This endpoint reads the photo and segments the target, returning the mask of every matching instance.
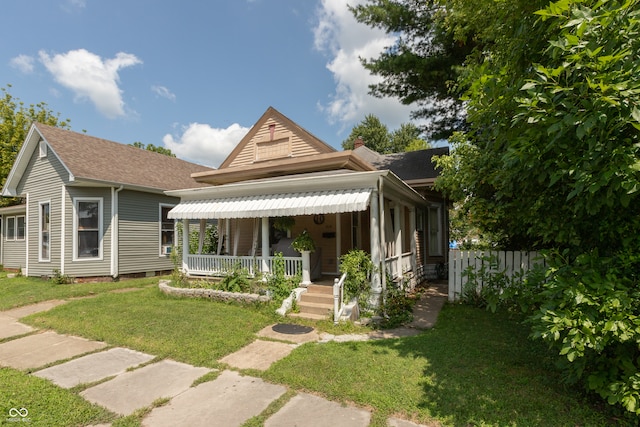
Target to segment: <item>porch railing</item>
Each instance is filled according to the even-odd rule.
[[[404,274],[412,270],[411,260],[412,252],[407,252],[400,255],[396,255],[385,259],[385,267],[387,272],[391,278],[396,279],[402,278]],[[398,266],[398,259],[401,255],[402,261],[400,268]]]
[[[228,274],[237,268],[244,269],[253,276],[261,271],[262,257],[242,256],[214,255],[203,255],[189,254],[187,257],[187,274],[192,275],[219,276]],[[294,276],[300,272],[302,263],[301,257],[282,257],[285,264],[285,275],[289,277]],[[268,264],[269,270],[273,272],[273,261],[276,257],[268,257]]]

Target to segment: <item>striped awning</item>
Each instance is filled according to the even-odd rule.
[[[358,189],[329,190],[276,194],[268,194],[200,200],[182,201],[169,212],[168,217],[172,219],[207,219],[230,218],[254,218],[340,213],[345,212],[363,211],[367,209],[372,191],[371,187]]]

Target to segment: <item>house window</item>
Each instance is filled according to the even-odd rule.
[[[90,259],[101,258],[102,215],[102,198],[92,198],[90,199],[76,199],[74,202],[75,213],[74,222],[74,237],[75,241],[74,248],[75,249],[74,258],[79,259]]]
[[[6,220],[6,240],[15,240],[16,236],[15,231],[16,233],[16,217],[7,217]]]
[[[40,203],[39,212],[39,223],[40,227],[39,240],[39,245],[40,249],[39,254],[39,261],[50,261],[50,202],[44,202]]]
[[[16,229],[15,234],[16,240],[24,240],[25,238],[25,216],[17,216],[16,219]]]
[[[428,238],[429,256],[442,256],[442,250],[441,213],[441,208],[438,206],[433,206],[428,208]]]
[[[160,255],[163,256],[170,255],[174,243],[175,231],[175,227],[174,220],[168,218],[168,213],[174,207],[171,205],[160,205]]]

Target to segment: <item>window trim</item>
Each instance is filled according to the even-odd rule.
[[[103,218],[104,202],[103,197],[77,197],[73,199],[73,262],[80,262],[103,261]],[[82,202],[98,202],[98,256],[94,257],[79,257],[78,254],[78,204]]]
[[[162,218],[163,220],[162,212],[164,208],[172,208],[176,206],[175,204],[159,203],[158,214],[158,225],[159,229],[158,240],[158,248],[160,257],[169,257],[170,255],[164,253],[163,248],[162,236],[164,231],[163,227],[163,223]],[[173,232],[173,247],[177,246],[176,245],[176,224],[175,220],[172,220],[173,224],[172,230]]]
[[[8,216],[4,218],[5,220],[5,241],[15,241],[16,239],[17,221],[16,216]],[[11,230],[11,236],[9,236],[10,232]],[[11,222],[11,227],[10,225]]]
[[[50,200],[39,202],[38,207],[38,262],[50,262],[51,260],[51,204]],[[43,257],[43,251],[42,253],[43,245],[43,208],[45,205],[48,206],[48,231],[47,229],[48,237],[48,257]]]
[[[26,215],[16,215],[15,218],[16,218],[15,223],[15,233],[14,233],[16,242],[17,241],[25,241],[26,237]],[[20,237],[19,232],[18,234],[19,226],[19,219],[22,218],[23,220],[23,228],[22,237]]]
[[[442,231],[442,206],[438,205],[430,205],[427,212],[428,218],[427,230],[428,234],[428,255],[431,257],[436,257],[443,256]],[[433,230],[433,226],[434,226],[431,213],[433,209],[436,211],[436,215],[437,229],[434,234]],[[432,235],[435,234],[435,239],[437,242],[437,247],[436,251],[432,252],[431,241],[432,243]]]

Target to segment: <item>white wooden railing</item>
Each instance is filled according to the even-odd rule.
[[[412,270],[412,266],[411,261],[413,253],[411,252],[407,252],[402,254],[389,257],[385,259],[385,268],[388,275],[393,279],[400,279],[408,272]],[[398,264],[398,260],[400,257],[402,258],[401,267],[399,268]]]
[[[509,278],[518,277],[523,277],[525,273],[537,265],[544,265],[544,260],[538,252],[514,251],[471,251],[449,250],[449,263],[448,268],[449,272],[449,301],[453,302],[459,299],[463,292],[467,281],[466,271],[478,272],[484,266],[485,269],[489,268],[493,273],[504,272]],[[495,263],[489,265],[487,259],[494,256]]]
[[[334,302],[334,323],[338,324],[342,315],[344,308],[344,284],[347,274],[348,273],[344,273],[340,279],[336,278],[334,280],[333,290]]]
[[[199,275],[214,276],[225,275],[237,268],[247,270],[252,276],[261,271],[262,257],[242,256],[214,255],[203,255],[189,254],[187,257],[187,273],[190,275]],[[301,271],[301,257],[282,257],[285,264],[285,276],[294,276]],[[273,272],[273,262],[276,257],[268,257],[268,264],[269,270]]]

